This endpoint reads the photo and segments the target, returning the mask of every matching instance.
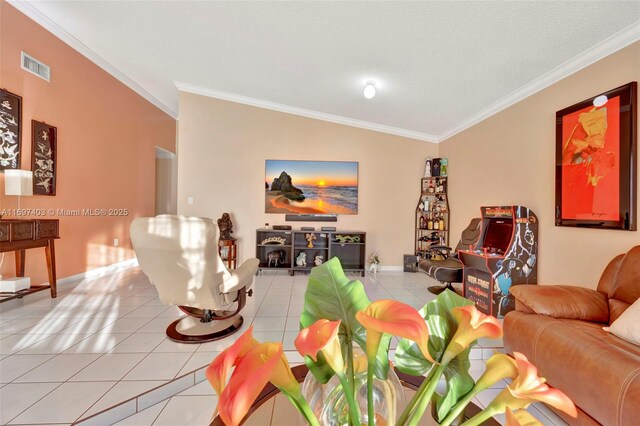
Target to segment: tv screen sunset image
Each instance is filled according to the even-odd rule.
[[[302,214],[357,214],[358,204],[358,162],[269,160],[266,163],[265,188],[265,213]]]

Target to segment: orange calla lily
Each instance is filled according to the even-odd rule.
[[[517,362],[511,357],[504,354],[496,353],[489,358],[486,362],[486,369],[482,376],[477,380],[474,388],[474,392],[478,392],[492,386],[501,380],[508,378],[515,379],[518,374]]]
[[[503,334],[502,327],[500,323],[495,317],[481,313],[474,305],[468,306],[459,306],[452,309],[452,314],[457,321],[458,326],[457,330],[445,352],[443,359],[451,360],[460,353],[467,349],[471,343],[481,338],[489,338],[494,339],[501,338]]]
[[[383,333],[387,333],[408,339],[416,342],[422,353],[430,362],[435,363],[430,354],[428,348],[428,341],[429,333],[427,325],[425,321],[419,313],[412,307],[403,303],[393,300],[379,300],[369,304],[365,310],[356,313],[356,319],[367,329],[367,355],[370,357],[376,353]]]
[[[520,410],[512,411],[509,407],[506,410],[506,426],[536,426],[543,425],[532,414],[525,410]]]
[[[269,381],[272,383],[282,391],[290,395],[296,396],[301,396],[301,392],[300,385],[292,372],[291,368],[287,359],[282,350],[280,353],[280,361],[276,365],[272,375]]]
[[[514,359],[507,355],[496,353],[486,361],[486,370],[476,382],[472,390],[461,400],[453,408],[446,416],[441,424],[449,425],[461,414],[471,399],[484,390],[492,386],[501,380],[508,378],[516,378],[518,374],[517,362]],[[471,425],[481,424],[483,420],[475,422],[470,422]]]
[[[252,326],[229,347],[222,352],[214,359],[205,372],[206,377],[218,395],[219,396],[224,390],[226,381],[232,368],[237,365],[247,352],[260,343],[252,336],[253,326]]]
[[[317,362],[317,353],[322,352],[328,365],[338,374],[342,374],[344,367],[344,361],[342,355],[340,342],[338,336],[339,328],[341,320],[331,321],[324,319],[320,319],[309,327],[301,330],[294,343],[299,353],[303,356],[308,356]]]
[[[575,406],[571,400],[562,392],[547,385],[545,379],[538,376],[537,368],[532,364],[528,360],[523,354],[515,352],[514,356],[518,369],[518,376],[491,403],[488,408],[492,408],[500,412],[504,412],[507,406],[513,409],[527,408],[531,403],[538,402],[542,402],[566,413],[573,417],[577,417],[577,411]]]
[[[231,377],[228,384],[220,395],[218,407],[220,417],[227,426],[239,425],[247,413],[251,406],[266,384],[277,374],[282,373],[278,367],[282,364],[281,360],[283,355],[282,344],[278,343],[264,343],[256,346],[247,352],[238,364]],[[287,380],[287,376],[279,377],[275,381]]]
[[[368,363],[367,359],[366,354],[354,354],[353,358],[354,370],[355,373],[359,373],[366,372],[368,367]]]

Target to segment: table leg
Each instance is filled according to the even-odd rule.
[[[19,277],[24,277],[25,273],[25,251],[24,249],[22,250],[17,250],[15,251],[15,255],[16,275]]]
[[[50,285],[51,295],[52,299],[57,297],[57,290],[56,271],[55,256],[54,239],[50,239],[45,249],[49,279]]]

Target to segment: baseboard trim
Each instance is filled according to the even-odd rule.
[[[381,271],[403,271],[403,266],[397,265],[389,265],[387,266],[382,266],[378,269]]]
[[[100,277],[116,271],[120,269],[138,266],[137,258],[127,259],[127,260],[108,265],[65,277],[57,279],[57,285],[66,284],[71,282],[80,281],[84,279]],[[48,280],[47,282],[41,284],[48,284]]]

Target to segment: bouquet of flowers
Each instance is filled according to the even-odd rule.
[[[282,392],[300,412],[308,424],[315,426],[327,423],[319,420],[320,411],[327,409],[335,411],[336,424],[363,425],[416,425],[430,404],[435,404],[434,416],[441,425],[448,426],[464,412],[466,406],[477,394],[504,379],[513,380],[485,409],[465,422],[464,426],[476,426],[495,415],[506,412],[507,425],[532,425],[540,423],[525,410],[533,402],[545,403],[576,417],[576,409],[571,400],[560,391],[547,385],[524,355],[515,352],[514,357],[497,353],[486,362],[486,372],[475,382],[469,374],[471,347],[481,338],[502,338],[502,328],[499,321],[478,311],[473,303],[448,290],[419,310],[395,300],[369,301],[360,280],[350,281],[345,275],[338,259],[334,258],[312,270],[305,296],[305,304],[300,321],[300,332],[295,341],[298,352],[303,355],[314,380],[324,384],[335,377],[337,385],[332,392],[341,392],[340,403],[332,403],[330,407],[311,407],[314,403],[304,396],[300,385],[293,375],[280,342],[259,342],[253,338],[251,327],[232,345],[215,358],[206,371],[206,376],[219,396],[217,412],[227,426],[239,425],[266,384],[270,382]],[[392,335],[400,338],[395,357],[395,368],[404,373],[424,377],[422,383],[402,413],[396,418],[392,409],[388,414],[376,412],[374,397],[374,381],[386,380],[390,375],[389,347]],[[436,387],[443,376],[447,387],[436,395]],[[358,345],[364,352],[364,356],[354,355]],[[358,396],[366,392],[366,398],[360,403]]]

